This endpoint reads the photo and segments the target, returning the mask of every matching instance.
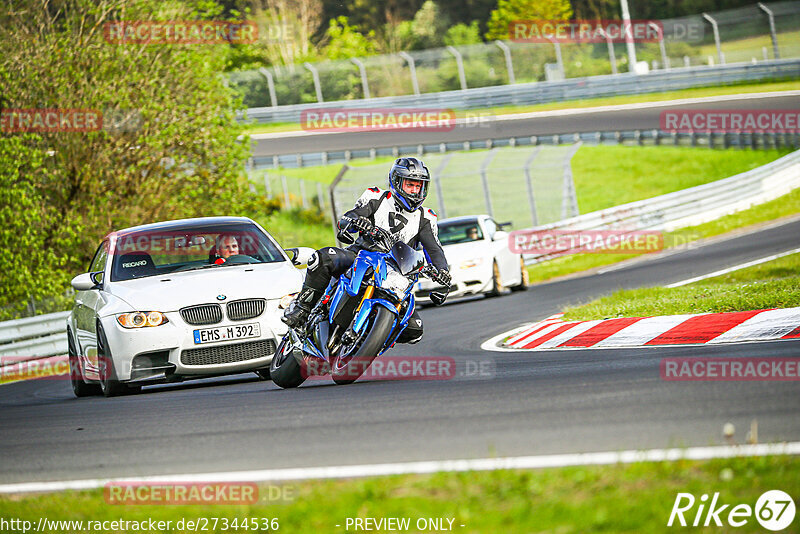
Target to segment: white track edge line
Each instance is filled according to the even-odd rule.
[[[0,494],[96,489],[115,482],[176,483],[262,482],[270,481],[277,482],[322,479],[332,479],[411,474],[426,474],[444,472],[485,471],[503,469],[532,469],[574,466],[622,464],[641,462],[652,462],[759,456],[770,455],[800,455],[800,442],[785,442],[773,444],[733,445],[663,449],[612,451],[495,458],[425,461],[414,462],[295,468],[166,475],[125,478],[104,478],[47,482],[37,482],[0,485]]]
[[[800,247],[791,250],[775,254],[740,264],[703,275],[687,279],[664,286],[667,288],[672,288],[679,287],[710,278],[723,275],[731,272],[774,260],[791,254],[800,253]]]

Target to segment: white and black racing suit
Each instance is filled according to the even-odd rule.
[[[312,288],[321,293],[326,288],[332,277],[339,277],[351,267],[359,250],[369,248],[369,243],[352,228],[352,221],[360,217],[365,217],[375,226],[388,231],[413,248],[420,244],[428,260],[439,270],[448,271],[448,266],[444,252],[438,238],[437,216],[432,210],[421,207],[411,212],[407,211],[396,202],[390,191],[373,187],[366,190],[358,200],[354,208],[345,213],[337,224],[339,241],[349,245],[347,248],[331,247],[324,247],[316,251],[309,261],[304,287]],[[423,329],[422,321],[415,309],[406,329],[397,341],[403,343],[413,343],[421,340]]]

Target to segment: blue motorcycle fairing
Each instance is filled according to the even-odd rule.
[[[390,342],[386,344],[387,348],[392,346],[406,328],[415,309],[415,298],[412,292],[410,296],[409,304],[402,318],[394,329],[389,338]]]
[[[391,311],[395,316],[395,326],[397,323],[397,310],[395,306],[387,300],[380,298],[373,299],[368,299],[364,301],[353,323],[353,331],[360,334],[366,323],[371,311],[375,304],[379,304]]]

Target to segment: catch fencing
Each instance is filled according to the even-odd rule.
[[[621,74],[630,72],[625,43],[551,43],[541,44],[506,40],[493,42],[315,63],[308,63],[229,73],[230,86],[240,91],[247,108],[281,108],[313,103],[351,101],[407,96],[418,97],[425,94],[493,88],[518,84],[524,86],[538,82]],[[663,28],[662,41],[636,44],[637,60],[646,62],[650,71],[664,72],[678,68],[758,62],[800,57],[800,1],[755,3],[745,7],[660,21]],[[267,113],[265,109],[250,109],[248,116],[262,122],[285,122],[294,114]]]
[[[449,153],[426,156],[425,162],[432,175],[426,205],[436,209],[439,218],[486,213],[501,222],[511,222],[513,227],[523,227],[561,220],[578,214],[578,209],[570,162],[581,143],[569,145],[494,148],[487,151]],[[346,166],[330,188],[333,221],[337,221],[342,214],[353,207],[354,203],[367,188],[376,185],[387,189],[387,164],[354,167]]]

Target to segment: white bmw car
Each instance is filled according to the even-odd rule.
[[[291,249],[284,251],[266,231],[251,219],[238,217],[213,217],[163,222],[130,228],[109,234],[98,247],[87,273],[76,276],[71,283],[77,292],[73,308],[67,321],[69,359],[73,391],[79,397],[101,393],[110,396],[140,391],[141,385],[250,371],[266,379],[273,354],[287,327],[279,320],[284,309],[301,287],[304,273],[296,266],[306,261],[312,249]]]
[[[448,262],[452,279],[449,297],[455,297],[479,294],[494,296],[506,293],[506,288],[514,291],[526,289],[528,284],[528,274],[521,255],[512,253],[508,245],[509,234],[502,229],[511,223],[497,223],[488,215],[478,215],[444,219],[438,222],[438,235]],[[428,279],[422,279],[414,293],[417,301],[424,305],[430,302],[428,295],[433,291],[441,288]]]

